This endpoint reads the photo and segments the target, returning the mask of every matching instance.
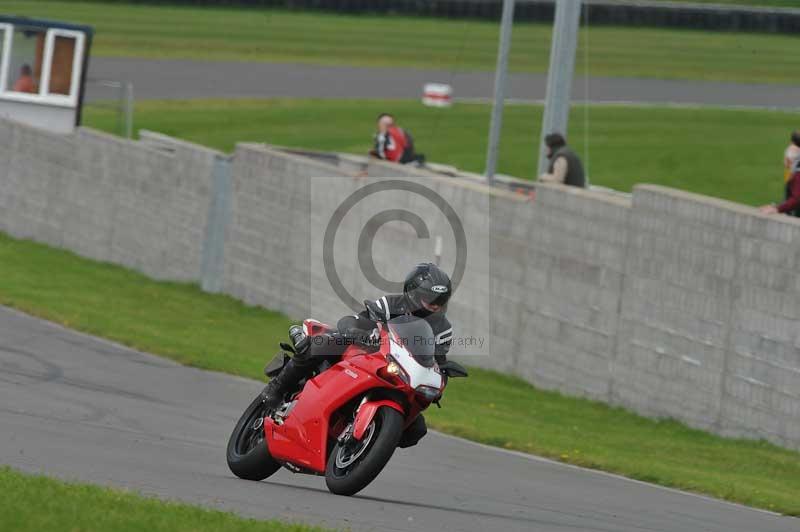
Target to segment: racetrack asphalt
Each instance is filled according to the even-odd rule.
[[[322,477],[301,476],[282,470],[266,481],[252,482],[236,479],[227,469],[224,450],[229,433],[244,408],[263,385],[259,382],[181,366],[171,361],[138,352],[0,307],[0,462],[25,471],[126,488],[159,497],[180,500],[260,518],[277,518],[355,530],[446,531],[516,530],[564,532],[583,531],[624,532],[642,531],[779,532],[800,530],[800,520],[667,489],[484,446],[432,432],[414,448],[398,451],[378,479],[354,498],[335,496],[327,491]],[[454,385],[468,387],[468,378]]]
[[[247,62],[211,62],[188,60],[161,60],[130,58],[92,57],[88,76],[94,80],[131,81],[136,99],[249,98],[293,97],[298,98],[420,98],[425,82],[442,82],[452,84],[456,98],[483,99],[493,95],[494,72],[455,72],[401,68],[373,68],[282,63]],[[573,99],[576,104],[585,99],[595,103],[627,103],[794,109],[800,108],[800,87],[788,85],[589,77],[588,92],[585,78],[577,72],[573,84]],[[507,98],[526,101],[542,101],[546,92],[546,74],[510,74]],[[87,91],[87,100],[119,97],[114,92],[90,82]]]

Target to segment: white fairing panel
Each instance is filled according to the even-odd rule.
[[[422,385],[429,386],[435,388],[441,388],[442,384],[442,378],[436,365],[430,368],[426,368],[417,362],[406,348],[393,340],[390,341],[390,353],[406,372],[409,377],[409,383],[412,388],[416,388]]]

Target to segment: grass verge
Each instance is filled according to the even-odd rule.
[[[756,206],[783,199],[783,153],[790,131],[797,126],[798,113],[771,111],[604,106],[573,107],[569,136],[571,144],[583,158],[592,183],[628,192],[639,182],[659,184]],[[207,100],[138,102],[136,109],[136,127],[151,129],[230,152],[240,140],[365,154],[369,149],[375,116],[385,110],[396,114],[400,123],[413,133],[418,150],[425,153],[430,161],[452,164],[469,171],[483,172],[486,153],[490,106],[477,104],[456,104],[452,109],[433,109],[410,100]],[[535,149],[541,117],[541,106],[506,106],[498,171],[528,179],[535,175],[537,156]],[[107,110],[88,108],[85,124],[109,131],[117,129],[117,115]]]
[[[0,0],[0,12],[90,24],[96,28],[94,55],[212,60],[266,61],[392,67],[411,67],[446,70],[495,70],[499,25],[496,21],[452,20],[439,18],[357,15],[250,8],[132,5],[30,0]],[[793,36],[667,29],[596,26],[581,32],[576,71],[597,76],[793,83],[800,65]],[[509,68],[516,72],[545,72],[548,66],[551,37],[550,24],[519,23],[514,29]]]
[[[702,4],[724,4],[748,7],[756,7],[760,8],[769,7],[792,8],[800,8],[800,0],[683,0],[684,2]],[[660,1],[672,2],[674,0],[657,0]]]
[[[433,409],[426,414],[432,427],[484,443],[538,454],[570,463],[614,472],[638,479],[697,492],[789,514],[800,515],[800,454],[763,442],[726,439],[689,428],[677,422],[649,420],[618,408],[536,389],[520,379],[474,368],[469,379],[453,383],[446,394],[443,410]],[[228,297],[205,294],[195,286],[157,282],[117,266],[90,261],[67,252],[28,241],[19,241],[0,234],[0,302],[63,324],[189,364],[257,379],[261,378],[261,367],[279,340],[283,339],[289,320],[282,315],[244,305]],[[44,520],[50,513],[38,511]],[[16,491],[0,489],[4,495]],[[0,476],[1,489],[5,480]]]
[[[5,532],[34,532],[64,530],[86,532],[136,532],[144,530],[151,532],[321,532],[325,529],[285,523],[275,520],[266,521],[241,518],[231,513],[211,510],[185,504],[164,501],[121,490],[76,483],[69,483],[49,478],[24,474],[5,467],[0,467],[0,491],[3,495],[0,505],[0,523]]]

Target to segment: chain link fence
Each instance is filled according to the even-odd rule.
[[[83,122],[92,125],[104,124],[109,127],[103,128],[126,138],[132,138],[133,130],[134,96],[133,84],[127,81],[123,81],[88,78],[86,82],[85,97],[83,108]]]

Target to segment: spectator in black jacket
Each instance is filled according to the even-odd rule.
[[[548,171],[540,176],[540,181],[553,183],[557,183],[584,188],[586,187],[586,180],[584,170],[581,162],[578,156],[568,147],[564,136],[559,133],[551,133],[545,137],[545,143],[547,147],[547,156],[550,161]]]

